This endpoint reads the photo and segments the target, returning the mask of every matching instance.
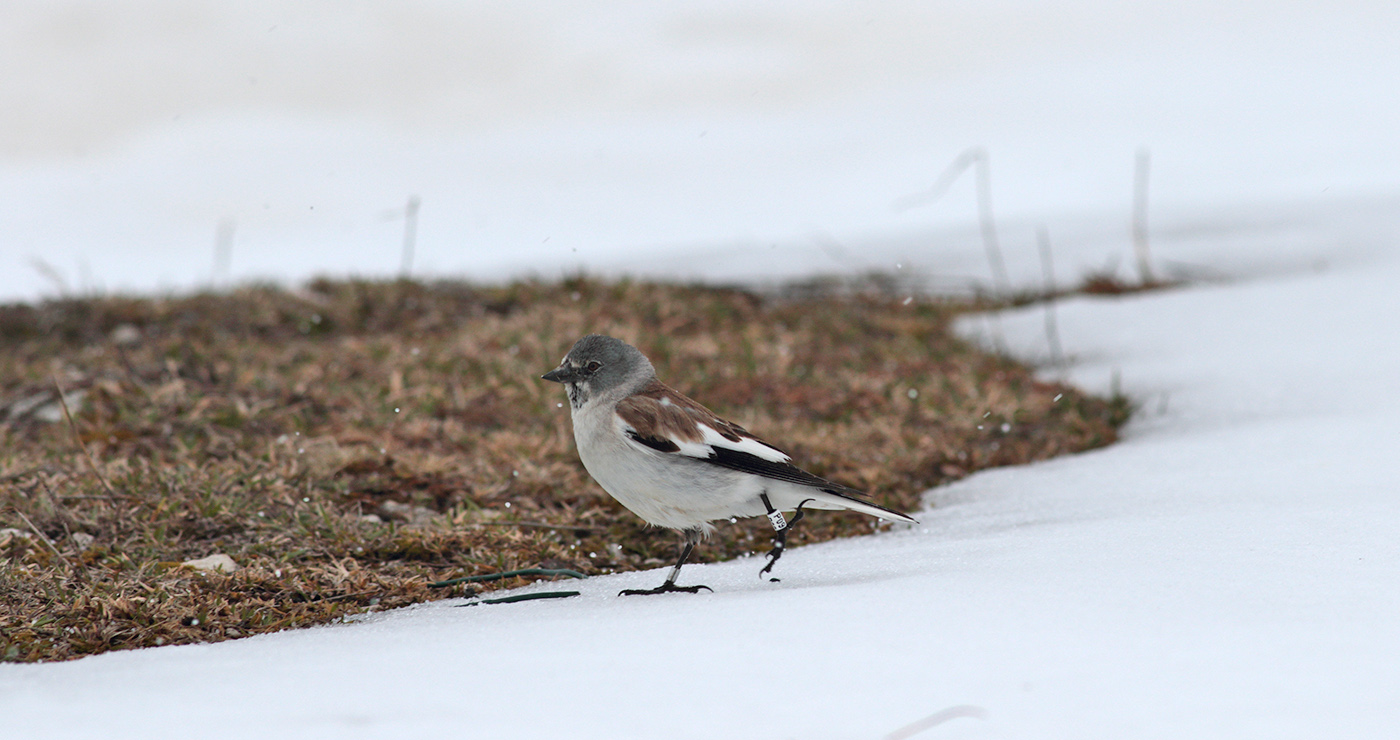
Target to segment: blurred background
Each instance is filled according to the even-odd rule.
[[[989,153],[992,198],[1014,280],[1038,277],[1033,230],[1049,227],[1066,276],[1128,261],[1135,153],[1149,149],[1151,221],[1158,255],[1229,271],[1231,241],[1253,240],[1312,261],[1324,236],[1300,226],[1295,214],[1329,207],[1396,211],[1400,187],[1400,6],[1392,2],[1133,2],[1049,1],[546,3],[146,0],[8,0],[0,5],[0,301],[95,293],[184,291],[254,280],[298,281],[316,275],[387,277],[403,272],[406,217],[417,203],[411,274],[485,281],[578,273],[729,280],[777,279],[830,272],[915,270],[947,285],[986,279],[973,185],[966,176],[935,202],[917,199],[960,154],[975,146]]]

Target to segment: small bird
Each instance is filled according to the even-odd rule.
[[[793,465],[788,455],[659,381],[651,362],[635,347],[611,337],[591,333],[575,343],[558,367],[541,378],[565,385],[570,404],[574,435],[580,457],[587,471],[610,495],[649,524],[680,530],[684,539],[680,556],[663,585],[651,590],[624,590],[620,595],[655,594],[680,591],[694,593],[708,586],[676,586],[675,579],[696,545],[714,529],[710,521],[767,514],[775,533],[775,545],[761,574],[769,572],[782,554],[789,529],[804,517],[803,507],[818,509],[848,509],[888,520],[916,523],[912,517],[864,500],[865,493],[818,477]],[[790,523],[781,512],[796,510]]]

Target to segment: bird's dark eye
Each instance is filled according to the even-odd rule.
[[[590,373],[596,372],[602,365],[597,361],[591,361],[585,366],[585,370]]]

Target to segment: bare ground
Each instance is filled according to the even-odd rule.
[[[673,532],[648,528],[592,483],[576,457],[562,390],[538,378],[585,332],[609,333],[637,344],[654,362],[662,379],[791,453],[798,463],[818,474],[870,492],[884,506],[917,511],[923,491],[983,468],[1027,462],[1109,444],[1129,412],[1125,399],[1099,399],[1033,379],[1030,369],[981,352],[949,334],[949,319],[976,306],[895,292],[887,283],[816,285],[770,294],[707,287],[580,280],[485,287],[456,283],[316,282],[295,291],[266,287],[174,298],[105,298],[0,306],[0,660],[58,660],[131,647],[213,641],[300,626],[462,593],[427,586],[441,579],[529,567],[568,568],[592,574],[669,565],[677,542]],[[728,523],[697,554],[701,562],[767,551],[767,521]],[[857,514],[817,512],[795,530],[792,545],[870,532],[873,521]],[[218,552],[238,565],[232,573],[180,565]],[[55,387],[61,387],[73,417],[66,421]],[[481,589],[522,584],[511,578]]]

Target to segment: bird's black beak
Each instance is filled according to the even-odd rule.
[[[562,365],[557,368],[545,374],[541,377],[546,380],[559,383],[571,383],[579,378],[577,371],[569,368],[564,365]]]

